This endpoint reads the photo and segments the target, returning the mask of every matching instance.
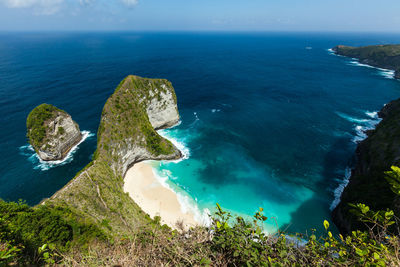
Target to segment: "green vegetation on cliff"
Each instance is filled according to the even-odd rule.
[[[135,146],[146,148],[149,152],[155,156],[172,154],[175,150],[173,146],[170,142],[159,135],[152,126],[147,115],[146,108],[150,101],[154,99],[161,102],[160,93],[166,90],[162,85],[168,85],[168,89],[173,87],[167,80],[159,79],[148,79],[130,75],[124,79],[118,86],[113,94],[107,101],[103,109],[102,116],[98,132],[98,148],[95,154],[97,159],[98,156],[110,159],[114,158],[122,146],[129,146],[129,143],[135,143]],[[157,91],[151,96],[149,93]]]
[[[106,237],[98,227],[90,221],[76,216],[76,214],[69,209],[64,207],[57,207],[49,205],[42,205],[36,208],[32,208],[25,204],[21,203],[8,203],[0,200],[0,256],[3,248],[14,248],[15,256],[19,256],[19,261],[21,264],[34,263],[39,264],[43,260],[42,255],[38,255],[38,249],[44,245],[49,244],[51,248],[56,248],[60,252],[64,252],[73,247],[86,246],[88,242],[95,240],[105,240]]]
[[[75,176],[68,184],[49,199],[43,203],[66,207],[70,207],[83,216],[94,220],[105,233],[112,237],[128,236],[151,221],[148,215],[144,214],[123,189],[124,182],[123,178],[128,168],[133,164],[139,161],[153,159],[176,159],[180,157],[180,152],[173,146],[171,142],[161,137],[155,130],[150,122],[147,109],[150,104],[156,102],[159,110],[152,110],[152,112],[161,111],[166,108],[164,99],[160,96],[167,93],[173,97],[173,105],[176,106],[176,98],[174,90],[170,82],[163,79],[148,79],[130,75],[123,80],[106,102],[104,106],[98,131],[98,138],[97,149],[94,154],[92,162]]]
[[[217,212],[213,215],[211,227],[200,227],[180,232],[160,225],[157,217],[153,220],[138,207],[123,189],[123,178],[127,169],[136,162],[148,159],[174,159],[181,156],[180,152],[167,140],[158,135],[149,119],[150,112],[163,112],[171,102],[162,101],[166,94],[173,97],[173,103],[176,107],[176,97],[171,84],[167,80],[142,78],[128,75],[120,84],[104,106],[98,133],[98,145],[92,162],[81,171],[63,188],[50,198],[33,208],[21,204],[0,202],[0,264],[51,264],[58,263],[67,266],[251,266],[400,266],[400,238],[388,229],[400,226],[394,213],[389,209],[375,211],[368,206],[355,201],[349,210],[368,231],[355,230],[346,236],[335,236],[329,230],[329,221],[323,221],[326,233],[318,238],[313,230],[307,235],[288,236],[281,232],[269,235],[263,232],[262,224],[267,218],[261,209],[254,215],[254,221],[246,221],[240,217],[234,217],[217,206]],[[385,119],[379,127],[390,133],[377,143],[378,154],[384,161],[393,156],[398,133],[395,125],[384,125],[384,121],[400,125],[392,115],[391,107],[397,110],[397,105],[389,105],[381,112]],[[389,191],[397,196],[400,186],[400,169],[393,168],[387,177],[380,173]],[[179,114],[166,121],[157,122],[157,125],[169,125],[176,122]]]
[[[373,66],[382,68],[395,70],[397,72],[395,74],[396,78],[400,78],[400,45],[379,45],[360,47],[355,47],[339,45],[332,49],[339,55],[360,59],[359,60],[363,63]]]
[[[356,152],[357,161],[348,185],[345,189],[342,194],[340,203],[333,212],[333,218],[335,223],[342,232],[349,233],[355,229],[359,229],[362,225],[357,220],[356,216],[352,215],[350,211],[349,203],[363,203],[377,210],[389,208],[394,210],[396,215],[400,216],[399,203],[399,198],[392,192],[390,184],[385,179],[385,171],[389,171],[392,165],[400,166],[400,99],[389,103],[378,113],[382,120],[374,130],[368,132],[368,137],[358,145]]]
[[[37,148],[43,145],[47,141],[45,140],[46,134],[46,127],[45,122],[55,117],[58,112],[65,112],[52,105],[44,103],[38,106],[31,111],[27,118],[26,124],[27,126],[27,136],[30,142],[33,147]]]

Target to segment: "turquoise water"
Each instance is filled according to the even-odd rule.
[[[176,141],[187,155],[186,159],[176,162],[153,163],[159,176],[178,192],[184,208],[197,210],[199,219],[208,209],[212,213],[217,202],[225,209],[240,214],[250,216],[262,206],[268,219],[266,227],[270,232],[278,228],[304,232],[312,228],[322,229],[322,220],[330,218],[330,210],[337,200],[353,161],[356,143],[366,137],[362,130],[373,128],[378,121],[376,113],[386,103],[400,96],[400,83],[392,78],[392,72],[360,65],[354,60],[333,55],[328,49],[338,44],[363,45],[400,42],[400,35],[356,34],[279,33],[127,33],[36,33],[0,34],[0,151],[3,158],[0,162],[0,197],[6,200],[24,199],[32,206],[57,191],[90,161],[96,146],[96,134],[103,105],[122,79],[128,74],[169,79],[175,87],[181,118],[181,125],[160,133]],[[25,120],[30,110],[42,102],[51,103],[69,112],[88,136],[66,162],[51,167],[39,162],[27,145],[25,134]]]

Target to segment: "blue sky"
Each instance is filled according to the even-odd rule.
[[[318,0],[153,0],[0,0],[0,31],[63,30],[99,31],[120,30],[138,30],[173,31],[177,30],[190,31],[200,30],[205,31],[360,31],[383,32],[400,32],[400,0],[338,0],[334,1]]]

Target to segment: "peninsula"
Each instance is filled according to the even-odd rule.
[[[337,54],[344,56],[358,59],[361,63],[380,68],[389,69],[395,71],[395,78],[400,80],[400,45],[378,45],[359,47],[355,47],[339,45],[331,49]]]
[[[182,156],[180,151],[169,141],[158,134],[155,130],[173,126],[178,123],[180,118],[178,112],[176,95],[171,83],[163,79],[151,79],[130,75],[123,80],[106,102],[102,112],[100,124],[97,135],[98,140],[97,147],[93,157],[93,161],[79,173],[64,187],[42,203],[66,206],[72,209],[101,226],[102,230],[113,236],[129,234],[149,221],[149,216],[144,216],[143,211],[124,190],[124,178],[127,172],[133,165],[146,160],[169,160],[178,159]],[[134,178],[139,178],[143,174],[135,172]]]
[[[54,161],[63,159],[71,149],[72,147],[81,141],[82,137],[78,124],[74,121],[72,119],[70,115],[64,111],[59,109],[52,105],[46,104],[41,104],[31,111],[27,118],[27,136],[30,143],[40,158],[45,161]]]

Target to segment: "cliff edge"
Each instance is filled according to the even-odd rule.
[[[98,138],[97,149],[94,154],[92,162],[81,171],[63,188],[57,192],[49,199],[43,201],[42,203],[59,206],[65,206],[77,213],[101,226],[103,230],[112,236],[128,234],[151,220],[130,197],[123,191],[124,179],[125,174],[129,167],[138,162],[145,160],[169,160],[181,158],[181,152],[169,141],[160,136],[155,130],[172,126],[179,122],[179,116],[175,92],[170,82],[163,79],[151,79],[130,75],[119,84],[115,91],[106,102],[102,112],[100,124],[97,134]]]
[[[336,54],[348,57],[357,58],[361,63],[370,65],[376,67],[394,70],[396,79],[400,79],[400,45],[378,45],[359,47],[355,47],[339,45],[332,49]]]
[[[27,118],[27,136],[31,145],[42,160],[49,161],[60,160],[64,158],[73,146],[80,142],[82,137],[78,124],[74,121],[72,119],[70,115],[64,111],[59,109],[52,105],[46,104],[41,104],[31,111]]]
[[[400,99],[388,103],[378,114],[383,120],[377,125],[376,129],[368,132],[368,137],[358,144],[356,151],[356,165],[353,171],[348,185],[343,191],[339,205],[332,211],[332,218],[336,225],[342,233],[350,233],[351,231],[364,227],[357,220],[354,215],[349,212],[350,208],[348,204],[362,203],[368,205],[374,210],[378,210],[390,208],[394,210],[396,215],[400,216],[400,202],[398,198],[391,190],[389,184],[384,177],[384,172],[389,170],[392,165],[400,166]]]

